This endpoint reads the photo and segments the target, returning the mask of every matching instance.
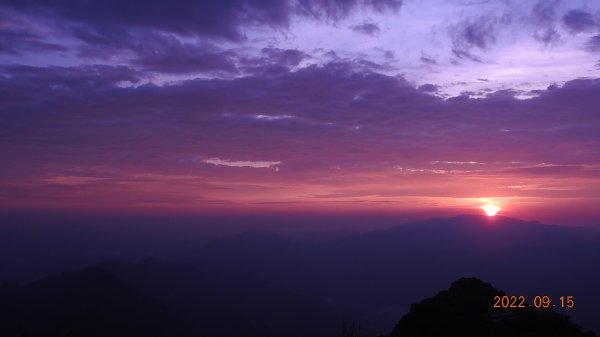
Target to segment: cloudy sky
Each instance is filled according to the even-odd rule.
[[[600,223],[600,98],[600,2],[579,0],[279,0],[167,1],[68,0],[7,0],[0,2],[0,201],[4,209],[151,211],[187,213],[254,211],[264,212],[369,210],[373,211],[469,213],[486,203],[498,204],[506,215],[547,221],[586,224]]]

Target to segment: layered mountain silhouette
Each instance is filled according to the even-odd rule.
[[[250,233],[218,239],[181,258],[208,271],[220,274],[246,273],[255,277],[266,279],[296,291],[306,292],[327,299],[337,306],[357,313],[380,326],[393,326],[400,315],[408,311],[410,304],[426,297],[464,275],[475,275],[496,284],[502,284],[507,291],[531,297],[541,294],[556,297],[572,295],[579,300],[576,307],[570,312],[576,322],[600,331],[597,303],[600,303],[600,287],[596,286],[600,278],[600,233],[593,229],[550,225],[499,216],[460,215],[452,218],[439,218],[401,225],[393,228],[362,233],[329,243],[313,242],[271,233]]]
[[[344,326],[344,330],[339,330],[339,316],[323,312],[328,309],[310,300],[301,300],[288,294],[278,300],[283,292],[272,288],[263,290],[260,285],[249,286],[254,292],[228,284],[217,284],[189,266],[153,261],[146,261],[139,264],[111,263],[74,272],[68,272],[24,286],[6,285],[0,287],[0,335],[5,336],[91,337],[110,336],[118,337],[179,336],[320,336],[363,336],[359,325]],[[593,332],[584,332],[566,316],[551,311],[530,308],[508,309],[496,309],[492,307],[494,296],[506,294],[476,278],[462,278],[452,283],[450,288],[411,306],[410,311],[399,320],[389,337],[477,337],[481,336],[548,337],[596,337]],[[183,276],[180,271],[185,271],[188,277],[178,281],[173,278]],[[223,298],[223,290],[231,292]]]
[[[389,337],[478,337],[482,336],[495,337],[507,336],[518,337],[595,337],[593,332],[582,332],[581,328],[570,321],[569,317],[558,314],[550,310],[541,310],[530,307],[509,309],[492,309],[494,295],[502,296],[506,294],[476,278],[461,278],[453,283],[447,291],[443,291],[432,297],[412,305],[410,311],[397,324]]]
[[[66,272],[58,276],[44,279],[25,286],[5,285],[0,287],[0,335],[9,337],[14,336],[33,336],[63,337],[70,334],[78,336],[174,336],[190,330],[190,326],[178,317],[162,303],[135,290],[107,271],[100,268],[91,268],[75,272]]]
[[[77,271],[70,271],[23,286],[15,285],[0,286],[0,336],[21,336],[24,332],[31,336],[65,336],[70,333],[76,336],[128,336],[223,336],[336,336],[344,319],[354,319],[352,315],[344,314],[314,297],[295,293],[242,276],[235,279],[220,278],[205,274],[188,265],[149,259],[137,264],[113,262]]]
[[[364,335],[387,334],[404,314],[417,318],[412,304],[430,296],[465,275],[473,275],[502,287],[509,295],[522,295],[530,299],[535,295],[574,296],[577,305],[567,312],[576,324],[599,332],[600,274],[600,236],[598,231],[581,228],[554,226],[497,216],[493,218],[471,215],[461,215],[406,224],[388,229],[348,235],[336,240],[319,240],[262,232],[247,233],[212,240],[182,253],[161,256],[178,263],[151,260],[135,263],[112,262],[61,274],[24,285],[5,285],[0,287],[0,336],[19,336],[26,331],[31,336],[63,336],[72,330],[76,336],[96,333],[84,328],[95,324],[102,327],[97,336],[135,336],[137,332],[147,336],[293,336],[339,336],[344,321],[359,325]],[[16,239],[11,247],[3,247],[3,259],[10,264],[11,249],[20,248]],[[87,322],[80,327],[73,322]],[[5,273],[0,279],[11,279]],[[132,310],[139,314],[127,316]],[[82,241],[73,246],[85,246]],[[66,250],[61,253],[77,254]]]

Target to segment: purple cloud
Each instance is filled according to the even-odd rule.
[[[290,67],[296,66],[306,58],[309,56],[299,50],[291,49],[284,49],[276,48],[270,47],[272,48],[263,48],[260,53],[264,56],[261,61],[264,63],[284,65]]]
[[[438,86],[431,84],[426,84],[419,86],[419,88],[418,89],[425,92],[434,93],[438,91],[439,90]]]
[[[3,76],[2,85],[3,89],[19,95],[11,97],[10,101],[28,104],[37,101],[36,96],[48,95],[47,99],[51,99],[53,94],[60,92],[71,93],[82,93],[88,90],[97,91],[112,89],[121,82],[138,83],[142,73],[124,66],[88,65],[77,67],[59,67],[53,66],[47,67],[17,66],[0,66],[0,72]]]
[[[373,23],[365,23],[357,25],[356,25],[352,27],[352,30],[359,33],[366,35],[373,36],[377,35],[381,30],[379,26],[377,24]]]
[[[585,46],[587,51],[594,52],[600,52],[600,35],[596,35],[596,36],[591,37],[587,42]]]
[[[546,27],[548,28],[538,30],[534,32],[534,38],[538,41],[543,43],[546,45],[552,44],[558,42],[560,39],[560,33],[553,27]]]
[[[68,50],[63,46],[46,42],[37,35],[22,30],[14,29],[0,29],[0,53],[13,54],[19,55],[23,52],[60,52]]]
[[[150,48],[146,47],[139,51],[138,57],[132,62],[148,71],[164,73],[174,73],[187,74],[199,72],[210,73],[218,72],[233,73],[238,73],[236,62],[238,58],[237,54],[231,51],[221,51],[211,46],[201,46],[194,44],[187,44],[174,41],[174,43],[158,45],[154,48]]]
[[[452,42],[452,53],[457,59],[468,60],[480,63],[482,62],[481,58],[475,55],[472,51],[473,47],[482,50],[487,49],[496,43],[499,26],[508,24],[510,20],[506,15],[497,16],[496,14],[489,14],[479,16],[475,18],[469,18],[458,23],[452,25],[447,29]]]
[[[464,46],[468,48],[473,47],[484,49],[495,42],[496,38],[496,32],[497,20],[495,16],[482,16],[472,20],[468,20],[460,23],[460,24],[452,26],[450,33],[455,45]]]
[[[546,45],[552,44],[558,42],[560,39],[560,34],[555,26],[557,16],[556,12],[559,1],[557,0],[540,0],[533,6],[531,13],[531,21],[536,28],[533,35],[534,39]]]
[[[122,88],[117,85],[123,81],[137,81],[136,73],[122,68],[3,68],[2,90],[7,96],[1,113],[14,116],[15,129],[8,133],[12,140],[5,139],[4,147],[16,144],[32,151],[42,143],[46,149],[57,145],[55,154],[68,149],[74,158],[96,161],[100,158],[90,154],[122,144],[130,144],[124,148],[110,152],[110,156],[127,158],[129,151],[126,147],[151,146],[154,153],[170,157],[177,154],[182,158],[193,155],[185,150],[193,143],[200,145],[198,151],[207,156],[235,160],[253,160],[253,150],[271,144],[269,152],[262,152],[263,161],[302,162],[316,156],[322,157],[319,165],[332,165],[347,160],[330,154],[345,148],[357,147],[364,149],[373,146],[381,150],[363,153],[360,162],[378,162],[394,159],[386,153],[397,145],[418,158],[433,160],[443,152],[450,156],[456,156],[463,151],[471,152],[482,161],[491,160],[486,151],[474,150],[488,144],[491,149],[503,144],[515,152],[496,153],[497,160],[524,160],[530,157],[549,162],[571,160],[570,151],[549,153],[540,149],[560,141],[565,149],[581,140],[598,141],[594,133],[582,132],[585,128],[598,125],[600,121],[588,110],[597,103],[598,81],[580,80],[567,83],[564,87],[545,91],[537,98],[524,101],[515,100],[513,91],[496,92],[483,99],[443,100],[425,93],[436,89],[432,85],[415,88],[404,80],[379,74],[351,64],[332,63],[321,67],[312,66],[295,72],[281,72],[268,80],[261,74],[233,80],[195,80],[166,87],[144,86],[136,88]],[[307,137],[319,142],[324,146],[315,153],[310,153],[311,146],[297,146],[291,152],[289,146]],[[75,138],[85,142],[86,147],[70,147]],[[554,127],[565,123],[570,125],[569,132]],[[281,116],[290,117],[258,119],[254,116]],[[484,143],[470,144],[468,139],[482,139]],[[174,145],[181,149],[178,153],[169,151]],[[56,135],[48,134],[42,130],[54,130]],[[412,144],[410,149],[399,145],[403,143]],[[99,138],[84,138],[96,134]],[[537,120],[534,126],[528,120]],[[403,141],[399,143],[398,133]]]
[[[162,0],[138,1],[95,0],[82,2],[73,0],[52,3],[38,0],[19,1],[10,0],[3,2],[2,7],[33,15],[64,20],[66,25],[72,25],[73,29],[80,29],[83,25],[88,35],[95,34],[99,39],[111,37],[115,31],[136,29],[161,31],[190,36],[200,36],[238,41],[244,38],[241,27],[247,25],[259,25],[284,27],[288,24],[291,16],[296,15],[307,16],[318,19],[337,20],[347,16],[354,8],[362,6],[380,11],[398,10],[402,3],[398,0],[360,0],[346,1],[314,0],[282,1],[234,0],[221,2],[185,0],[175,4]]]
[[[572,32],[577,33],[594,29],[598,26],[592,14],[586,11],[582,10],[571,10],[566,13],[563,17],[563,22]]]
[[[18,55],[22,55],[23,52],[63,52],[67,50],[67,48],[57,44],[45,41],[45,40],[36,30],[31,28],[26,21],[15,18],[7,14],[0,12],[0,53]]]
[[[556,8],[560,1],[558,0],[540,0],[533,6],[532,10],[531,15],[536,24],[543,25],[553,25],[556,19]]]
[[[461,49],[453,48],[452,53],[456,58],[464,60],[468,60],[479,63],[483,63],[483,61],[478,57],[471,53],[470,51]]]
[[[429,184],[448,176],[465,184],[470,177],[492,177],[502,179],[527,176],[542,179],[563,179],[596,178],[597,171],[600,119],[594,108],[600,104],[600,82],[596,80],[577,80],[539,92],[536,98],[520,101],[511,90],[496,91],[483,98],[459,97],[445,100],[432,94],[438,88],[433,85],[415,86],[401,77],[380,74],[357,62],[336,61],[319,66],[310,66],[292,71],[288,68],[228,79],[195,79],[168,85],[124,85],[138,82],[139,73],[126,67],[97,66],[49,68],[5,66],[0,69],[1,113],[5,118],[0,135],[0,150],[7,165],[0,167],[1,180],[12,184],[0,194],[2,200],[26,200],[52,198],[59,200],[106,202],[117,192],[125,203],[130,198],[147,202],[149,190],[154,194],[152,202],[196,202],[210,205],[212,200],[232,200],[232,193],[248,196],[318,186],[321,194],[356,185],[356,176],[367,186],[377,177],[387,181],[409,181]],[[261,54],[267,59],[283,57],[293,64],[299,59],[295,52],[268,49]],[[420,193],[441,193],[432,185]],[[478,163],[457,167],[457,163]]]
[[[432,56],[428,55],[424,53],[422,53],[420,59],[423,63],[429,64],[431,65],[438,64],[437,60]]]

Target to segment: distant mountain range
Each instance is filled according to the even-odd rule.
[[[0,286],[0,335],[8,337],[17,336],[46,336],[50,337],[81,336],[169,336],[180,335],[189,330],[188,323],[179,318],[161,302],[134,289],[106,270],[99,268],[90,268],[75,272],[66,272],[60,275],[43,279],[25,286],[7,285]]]
[[[335,310],[314,297],[303,294],[298,294],[242,276],[227,279],[207,275],[188,265],[149,259],[137,264],[112,262],[76,271],[70,271],[23,286],[6,284],[0,287],[0,335],[10,337],[26,333],[30,336],[65,336],[71,333],[75,336],[119,337],[148,336],[212,336],[216,337],[249,336],[263,337],[276,336],[311,336],[320,337],[335,336],[340,333],[344,320],[356,320],[354,316]]]
[[[214,240],[192,253],[177,258],[194,264],[210,272],[224,275],[242,273],[273,282],[297,291],[307,292],[328,300],[333,305],[351,310],[384,327],[393,325],[399,316],[407,312],[410,304],[444,287],[455,279],[465,276],[474,276],[499,284],[512,294],[532,297],[536,295],[573,296],[578,300],[576,307],[569,311],[577,322],[599,330],[600,276],[600,233],[594,229],[547,225],[499,216],[460,215],[452,218],[440,218],[406,224],[389,229],[358,234],[332,242],[322,243],[303,240],[271,233],[250,233]]]
[[[440,218],[405,224],[390,229],[347,235],[338,239],[317,240],[265,232],[252,232],[215,239],[176,253],[158,255],[172,262],[151,259],[138,263],[105,263],[86,269],[79,268],[85,261],[78,261],[73,271],[24,285],[5,285],[0,288],[0,325],[12,334],[28,331],[31,335],[64,336],[66,328],[93,333],[82,326],[69,324],[76,321],[91,322],[110,313],[97,336],[119,336],[120,317],[127,317],[128,326],[152,333],[143,336],[188,336],[190,331],[215,336],[339,336],[343,322],[359,323],[364,333],[387,335],[403,316],[411,311],[411,305],[445,288],[455,280],[464,277],[476,277],[500,286],[509,295],[524,295],[529,299],[536,295],[574,296],[575,308],[561,311],[572,316],[574,323],[600,332],[600,286],[600,233],[592,229],[546,225],[498,216],[461,215],[450,218]],[[41,262],[40,270],[34,270],[38,266],[22,265],[29,274],[48,273],[48,266]],[[0,266],[0,280],[10,279],[10,274]],[[139,316],[126,316],[129,311],[138,311]],[[57,271],[62,262],[58,259],[53,268]],[[99,313],[93,310],[100,307],[109,308]]]
[[[295,336],[299,337],[320,336],[366,337],[364,325],[347,316],[351,320],[349,324],[335,311],[311,297],[299,296],[281,289],[246,280],[224,281],[208,276],[189,266],[153,260],[149,260],[136,264],[114,262],[82,270],[67,272],[23,286],[13,285],[0,285],[0,335],[8,337],[38,336],[53,337],[139,337],[196,336],[227,337],[241,336],[280,337]],[[462,278],[451,284],[450,288],[411,306],[411,310],[398,321],[388,337],[478,337],[482,336],[497,337],[596,337],[593,332],[584,332],[567,317],[550,310],[541,310],[528,307],[521,309],[496,309],[491,307],[494,296],[506,294],[475,278]]]

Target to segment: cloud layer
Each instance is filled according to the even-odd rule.
[[[113,67],[46,68],[4,67],[2,73],[3,104],[0,111],[4,118],[0,146],[6,163],[0,172],[4,182],[3,203],[39,203],[106,205],[125,199],[133,204],[208,208],[213,202],[248,205],[278,201],[305,204],[317,202],[401,202],[407,198],[432,198],[442,204],[450,202],[443,198],[480,198],[490,195],[508,198],[599,198],[600,117],[593,108],[599,105],[600,81],[578,79],[537,93],[537,98],[518,100],[511,91],[492,92],[479,99],[460,97],[445,100],[413,86],[403,78],[382,75],[353,64],[333,62],[320,67],[314,66],[295,71],[264,72],[231,80],[199,79],[163,86],[148,85],[121,87],[120,82],[136,82],[136,71]],[[513,188],[524,184],[542,188]]]
[[[64,1],[51,4],[38,1],[8,1],[0,5],[0,52],[4,56],[0,71],[0,150],[5,164],[0,167],[0,199],[6,207],[55,208],[124,208],[204,210],[252,207],[376,207],[404,209],[472,206],[491,198],[510,205],[515,212],[538,207],[576,204],[593,214],[591,205],[600,198],[600,114],[600,82],[587,71],[597,66],[600,33],[596,8],[551,1],[531,1],[520,7],[510,1],[460,6],[452,19],[410,17],[412,3],[396,1],[230,1],[215,3],[190,1],[174,7],[164,2]],[[436,23],[417,30],[413,27],[431,21]],[[398,27],[412,28],[410,35]]]

